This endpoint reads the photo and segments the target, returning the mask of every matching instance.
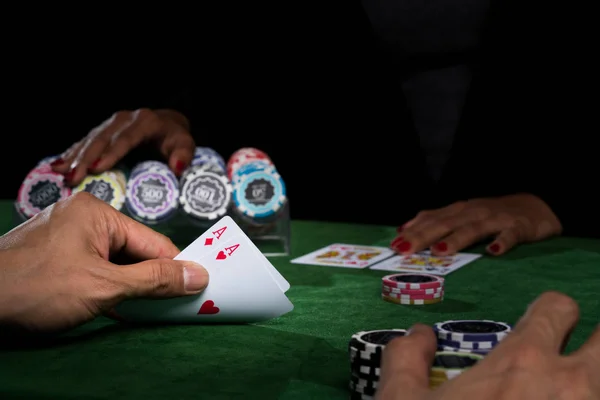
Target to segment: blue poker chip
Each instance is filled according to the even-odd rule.
[[[240,176],[239,180],[234,183],[234,188],[233,197],[235,206],[234,210],[244,216],[256,220],[268,219],[276,217],[283,208],[287,200],[285,183],[279,174],[273,169],[265,169],[248,173]]]
[[[217,164],[222,167],[223,170],[226,170],[226,163],[223,157],[217,152],[213,149],[208,147],[196,147],[194,155],[191,165],[194,166],[202,165],[208,163],[212,163]]]
[[[147,223],[159,223],[171,217],[177,211],[179,203],[179,183],[167,174],[163,172],[149,170],[140,172],[131,177],[127,183],[126,198],[126,206],[127,210],[132,217],[140,221]]]
[[[512,329],[510,325],[506,323],[489,320],[450,320],[448,321],[436,323],[433,328],[439,340],[454,342],[492,342],[496,343],[502,340],[510,333]]]
[[[232,177],[232,181],[234,184],[240,181],[244,175],[247,175],[256,172],[268,170],[269,173],[276,172],[274,167],[269,161],[261,160],[257,160],[245,164],[240,167],[233,172]]]
[[[492,350],[483,350],[485,349],[477,350],[468,349],[438,345],[438,351],[444,351],[459,352],[471,354],[476,354],[485,356]]]
[[[472,350],[481,350],[488,351],[494,348],[500,341],[459,341],[443,340],[438,338],[438,344],[439,346],[456,348]]]

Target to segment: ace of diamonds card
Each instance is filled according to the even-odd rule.
[[[312,252],[290,261],[295,264],[318,265],[351,268],[365,268],[375,264],[395,254],[391,249],[384,247],[347,244],[333,244]]]

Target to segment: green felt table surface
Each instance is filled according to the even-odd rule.
[[[600,321],[600,240],[559,238],[521,246],[501,257],[484,256],[447,277],[445,301],[439,305],[417,306],[399,306],[384,302],[380,297],[381,278],[386,272],[291,264],[290,259],[335,242],[371,245],[386,245],[395,233],[394,227],[292,221],[292,257],[270,259],[292,285],[287,294],[296,307],[292,312],[280,318],[259,324],[231,326],[192,326],[128,327],[104,318],[100,318],[44,345],[33,348],[10,349],[6,342],[0,351],[0,399],[227,399],[236,398],[259,399],[346,399],[349,374],[347,343],[353,333],[364,330],[409,327],[416,322],[432,323],[453,319],[491,319],[515,323],[529,303],[545,290],[557,290],[572,296],[581,306],[581,320],[566,351],[571,351],[580,345]],[[0,227],[4,233],[11,227],[10,202],[1,202],[0,207]],[[483,247],[474,247],[471,252],[482,252]]]

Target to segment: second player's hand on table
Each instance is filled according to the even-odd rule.
[[[178,112],[171,110],[160,110],[140,109],[133,111],[121,111],[116,113],[97,127],[81,140],[74,144],[56,160],[51,165],[55,171],[64,174],[67,182],[72,185],[76,185],[89,173],[99,173],[110,169],[123,158],[126,154],[139,145],[146,142],[154,142],[168,161],[170,168],[179,176],[187,167],[193,158],[195,143],[189,132],[189,125],[187,119]]]
[[[402,254],[410,254],[430,248],[433,253],[440,256],[453,254],[482,240],[493,238],[487,249],[490,254],[501,255],[519,243],[538,241],[561,233],[562,229],[561,223],[547,204],[538,197],[528,194],[517,194],[503,197],[475,199],[456,203],[440,209],[423,211],[400,228],[398,235],[391,243],[392,249]]]
[[[497,347],[475,366],[434,390],[429,390],[429,371],[438,344],[433,330],[429,326],[416,325],[407,336],[392,340],[384,350],[380,381],[377,392],[377,400],[433,400],[437,399],[452,400],[478,399],[501,400],[588,400],[600,398],[600,382],[597,377],[600,366],[600,328],[596,329],[583,346],[570,355],[562,355],[561,350],[578,320],[578,306],[572,299],[560,293],[548,292],[540,296],[530,307],[511,333]]]
[[[208,283],[208,271],[194,263],[172,260],[180,252],[169,238],[131,219],[88,193],[81,192],[53,205],[0,238],[0,257],[2,264],[0,271],[0,331],[7,327],[28,331],[63,331],[88,321],[103,313],[108,313],[121,301],[135,297],[164,298],[200,293]],[[148,260],[133,264],[119,265],[110,262],[125,255],[127,260]]]

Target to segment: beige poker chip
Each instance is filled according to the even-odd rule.
[[[78,186],[73,189],[73,193],[82,192],[88,192],[101,200],[109,204],[117,210],[121,210],[125,202],[125,191],[117,175],[114,172],[108,171],[100,174],[87,176]]]

